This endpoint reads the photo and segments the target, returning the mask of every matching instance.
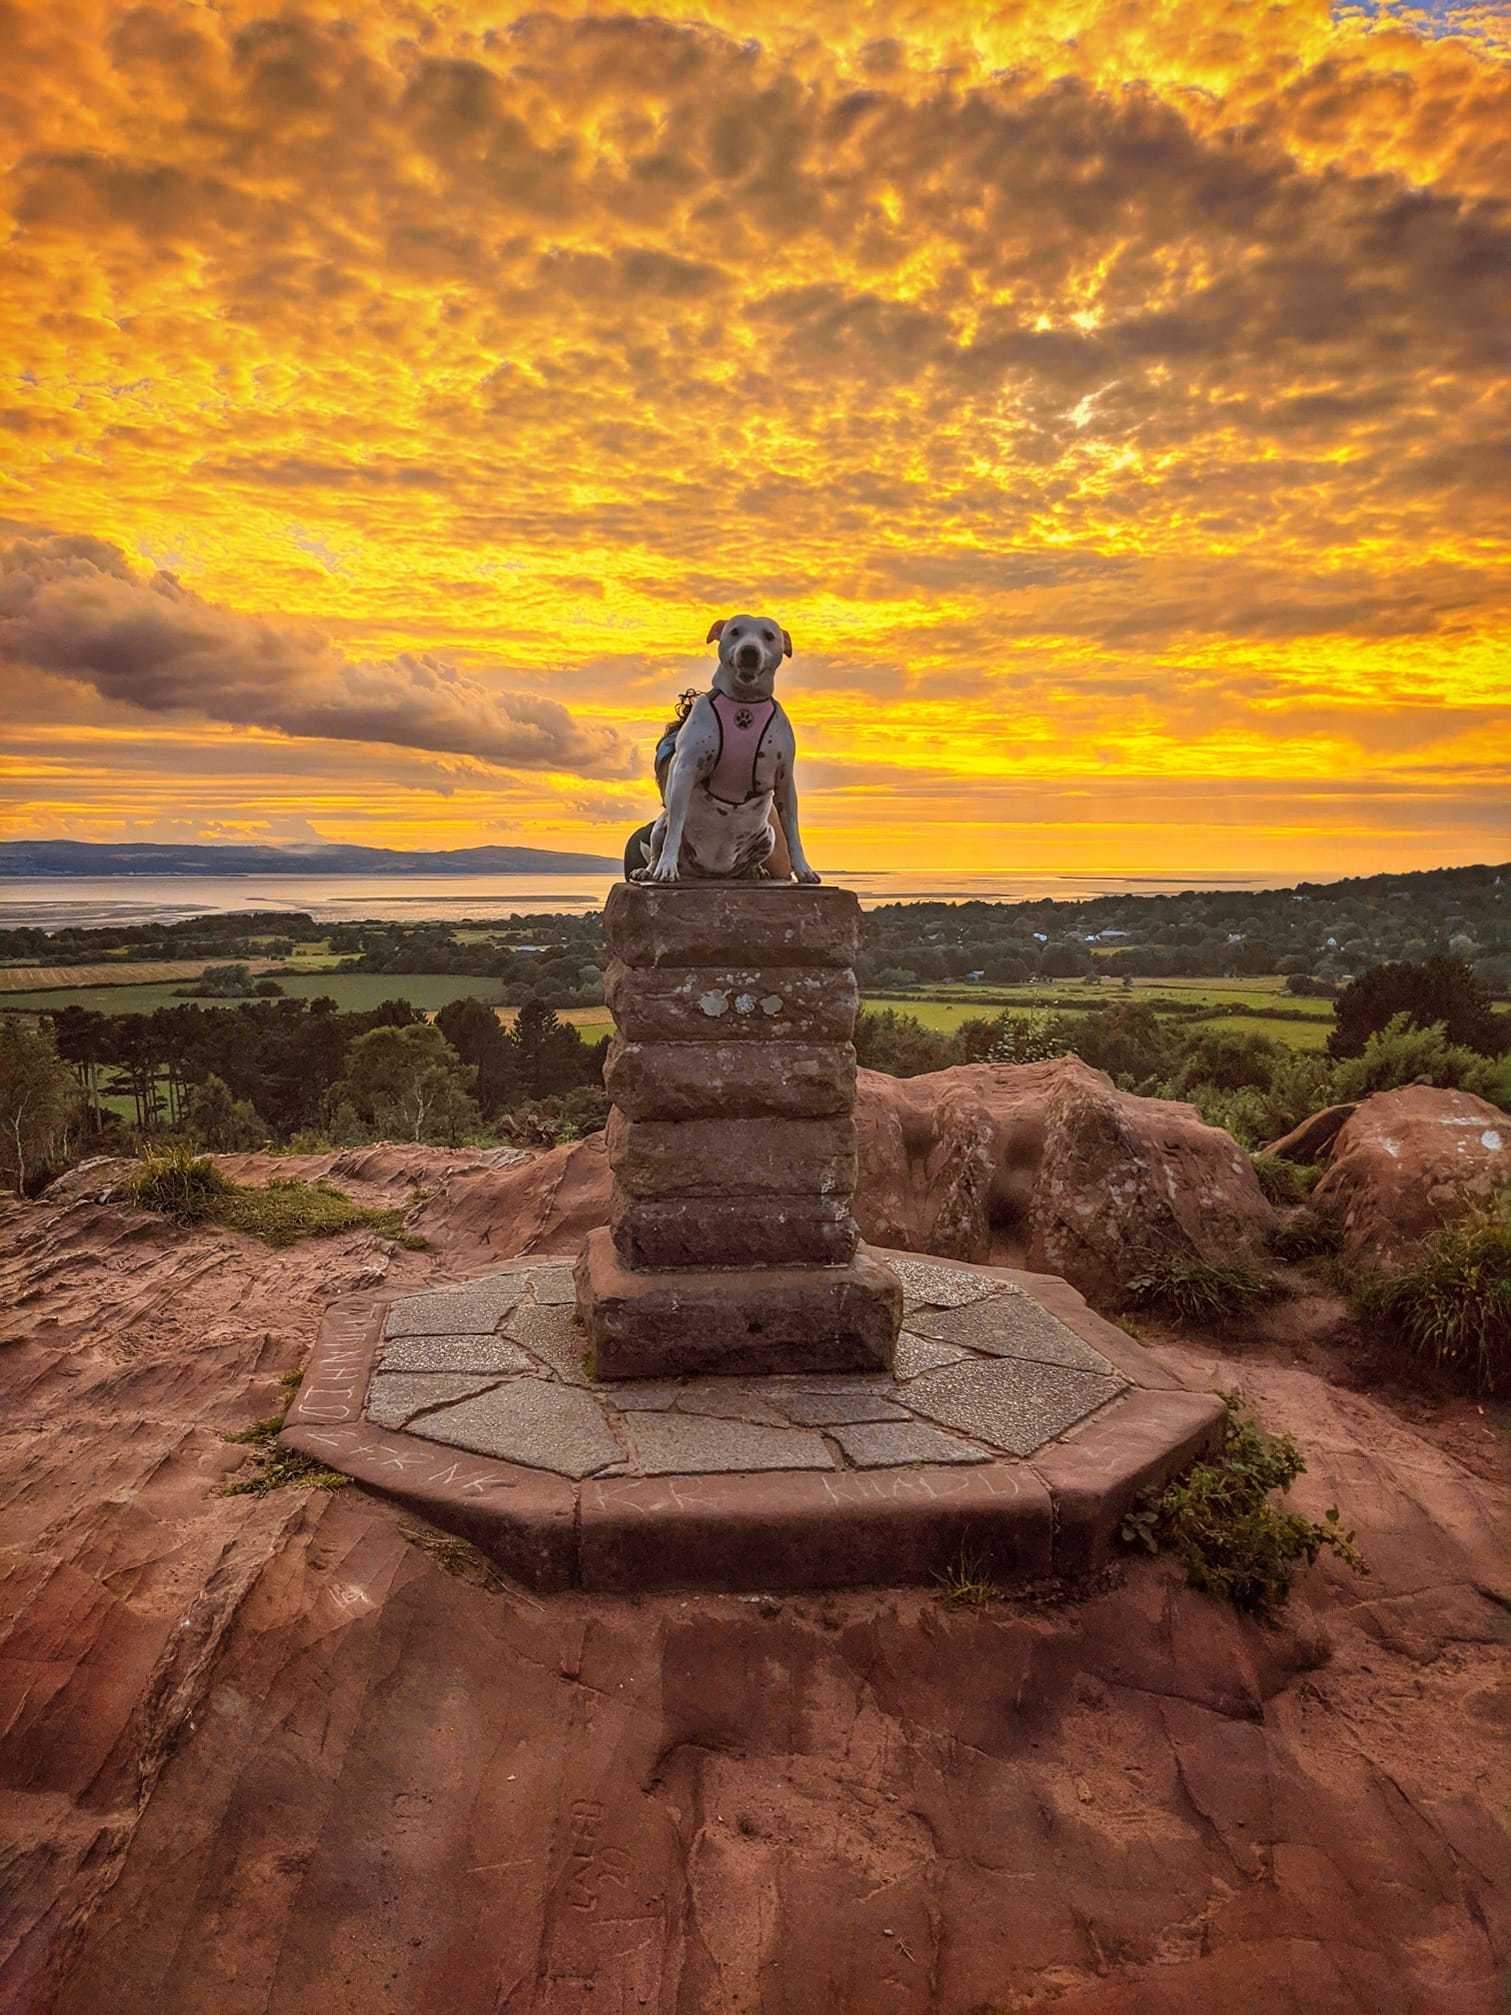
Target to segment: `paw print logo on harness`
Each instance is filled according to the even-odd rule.
[[[748,708],[743,708],[735,715],[735,723],[738,728],[743,730],[752,727],[754,716]]]

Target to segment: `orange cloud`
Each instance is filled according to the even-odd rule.
[[[18,830],[87,832],[145,818],[308,819],[330,837],[456,844],[506,828],[608,850],[629,799],[580,782],[642,766],[674,692],[706,674],[706,619],[732,603],[771,606],[797,642],[789,677],[817,846],[849,864],[998,865],[1178,867],[1370,868],[1503,853],[1511,419],[1511,35],[1486,8],[1067,0],[969,6],[708,5],[696,21],[642,7],[521,12],[401,3],[361,10],[37,0],[4,18],[12,59],[0,102],[12,228],[1,249],[0,504],[25,542],[115,552],[91,590],[29,587],[12,658],[40,668],[0,788]],[[153,674],[107,675],[96,661],[117,602],[151,618]],[[167,716],[193,728],[203,785],[162,737]],[[185,629],[228,673],[183,679]]]

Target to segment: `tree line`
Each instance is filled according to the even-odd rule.
[[[601,1077],[608,1038],[589,1045],[541,999],[528,1000],[507,1029],[491,1006],[472,997],[450,1003],[432,1021],[400,999],[364,1012],[343,1012],[325,996],[311,1001],[253,999],[211,1009],[186,1002],[148,1014],[108,1014],[80,1008],[0,1015],[0,1168],[11,1188],[33,1184],[85,1153],[130,1151],[140,1139],[168,1133],[209,1149],[335,1147],[384,1138],[453,1144],[469,1140],[546,1144],[589,1131],[606,1116]],[[860,1064],[902,1076],[980,1061],[1027,1062],[1072,1051],[1126,1089],[1189,1101],[1250,1146],[1283,1132],[1323,1104],[1414,1081],[1460,1086],[1500,1101],[1511,1028],[1478,975],[1462,960],[1434,959],[1373,969],[1339,992],[1326,1056],[1293,1049],[1259,1034],[1164,1017],[1130,995],[1078,1015],[1012,1012],[971,1018],[946,1036],[896,1008],[862,1013],[855,1032]]]

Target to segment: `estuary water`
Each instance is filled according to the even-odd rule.
[[[16,877],[0,879],[0,928],[126,925],[237,911],[299,911],[330,923],[367,919],[398,921],[493,919],[533,913],[597,910],[618,876],[608,871],[596,873],[406,876],[231,875],[221,876]],[[1070,901],[1106,894],[1151,895],[1193,890],[1264,890],[1294,885],[1300,876],[1051,874],[975,875],[950,871],[905,874],[840,870],[824,878],[855,890],[867,909],[886,903],[972,900],[1007,903],[1048,898]]]

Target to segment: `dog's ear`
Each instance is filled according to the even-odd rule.
[[[790,658],[794,652],[790,635],[787,630],[783,629],[781,633],[783,638],[784,656]]]
[[[717,619],[711,625],[704,642],[713,642],[719,640],[725,623],[726,619]]]

